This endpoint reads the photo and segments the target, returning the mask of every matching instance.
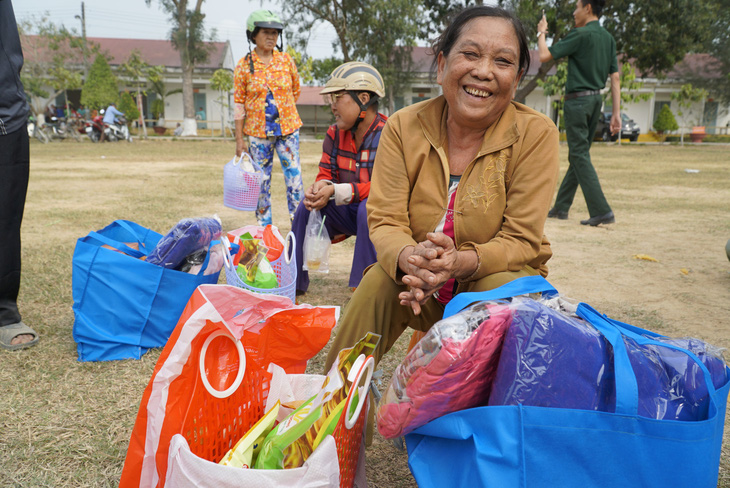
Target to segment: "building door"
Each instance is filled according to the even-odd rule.
[[[207,120],[208,118],[207,113],[206,96],[205,92],[201,91],[196,91],[194,94],[194,107],[197,120],[198,119]],[[203,122],[198,122],[198,129],[207,129],[207,124]]]
[[[709,101],[705,103],[703,118],[703,124],[706,128],[706,132],[709,134],[715,134],[716,130],[718,107],[718,102],[714,101]]]

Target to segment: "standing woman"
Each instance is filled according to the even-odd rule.
[[[295,103],[301,92],[298,72],[295,64],[289,55],[281,51],[281,44],[277,45],[284,25],[277,15],[267,10],[256,10],[247,19],[247,39],[255,43],[255,48],[239,61],[235,70],[235,121],[236,155],[240,156],[244,152],[249,152],[264,173],[256,214],[258,223],[263,226],[272,223],[271,202],[271,175],[275,148],[281,162],[287,188],[287,199],[289,215],[291,220],[302,197],[303,191],[299,155],[299,129],[302,125]],[[249,137],[249,145],[244,141],[244,134]]]

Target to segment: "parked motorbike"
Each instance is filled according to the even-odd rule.
[[[60,118],[53,116],[46,119],[46,123],[42,128],[50,140],[51,139],[61,139],[72,138],[80,142],[80,136],[74,125],[74,123],[64,118]]]
[[[90,120],[86,120],[84,129],[86,134],[88,135],[92,142],[99,142],[101,138],[102,131],[104,130],[103,115],[98,115]]]
[[[31,114],[28,118],[27,125],[28,134],[30,138],[34,137],[44,144],[49,143],[50,139],[44,130],[39,125],[35,117]]]
[[[105,138],[110,141],[125,140],[132,143],[132,138],[130,134],[129,129],[126,124],[126,119],[123,117],[119,117],[115,123],[111,124],[106,124],[105,131]]]

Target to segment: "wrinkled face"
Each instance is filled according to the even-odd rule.
[[[437,81],[442,87],[444,95],[449,107],[449,118],[453,118],[458,124],[479,129],[485,129],[493,124],[505,110],[514,96],[517,87],[522,74],[518,72],[520,48],[518,38],[510,21],[506,19],[491,17],[476,17],[463,26],[459,36],[447,57],[439,52],[438,61]]]
[[[582,0],[576,0],[576,7],[573,13],[576,28],[585,26],[588,20],[591,15],[591,9],[590,5],[584,5]]]
[[[268,51],[272,51],[275,47],[278,40],[279,33],[277,29],[267,28],[261,28],[252,39],[256,46],[260,48]]]
[[[359,117],[360,111],[360,107],[350,94],[344,91],[332,93],[328,99],[333,114],[335,118],[335,123],[339,130],[350,130]],[[359,96],[361,103],[365,104],[369,99],[369,95],[362,92]]]

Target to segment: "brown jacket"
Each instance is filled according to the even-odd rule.
[[[542,233],[558,176],[558,131],[550,118],[514,101],[486,132],[482,145],[476,157],[463,172],[456,194],[454,222],[455,243],[458,250],[475,249],[478,255],[479,265],[475,273],[464,281],[474,281],[496,272],[521,270],[528,264],[546,277],[547,269],[545,264],[552,254],[549,243]],[[399,282],[402,274],[398,269],[398,256],[404,248],[425,240],[428,232],[433,232],[446,212],[449,175],[446,142],[446,118],[448,109],[444,97],[439,97],[404,108],[390,117],[382,133],[374,166],[371,190],[367,204],[370,238],[377,252],[378,262],[393,279]]]

